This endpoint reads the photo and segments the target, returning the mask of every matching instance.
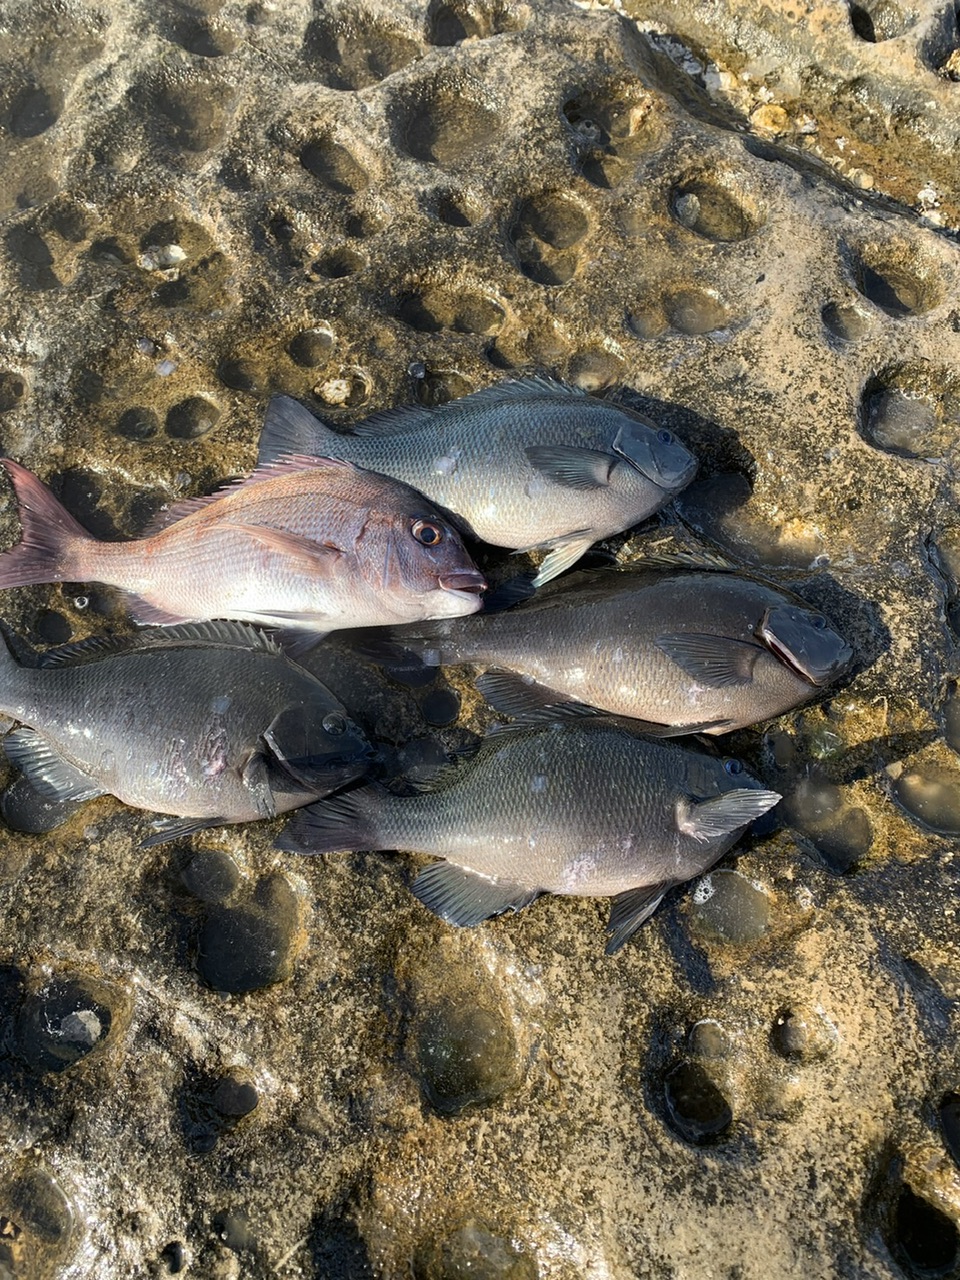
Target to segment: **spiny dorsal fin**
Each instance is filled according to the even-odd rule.
[[[470,408],[488,408],[501,405],[504,401],[567,397],[587,398],[587,393],[577,387],[569,386],[545,375],[537,375],[495,384],[472,393],[468,396],[433,407],[407,405],[377,413],[351,428],[351,434],[360,437],[387,435],[422,428],[428,421],[439,426],[455,412],[469,404]]]
[[[258,466],[249,476],[228,482],[209,495],[180,500],[156,512],[141,534],[142,538],[150,537],[168,528],[173,524],[218,501],[250,486],[274,479],[278,476],[316,469],[355,470],[352,464],[342,459],[286,453]]]
[[[147,628],[131,636],[96,636],[46,651],[40,656],[39,666],[44,668],[74,665],[111,656],[148,649],[179,647],[212,646],[245,649],[273,653],[282,652],[275,640],[248,623],[221,620],[209,622],[183,624],[162,628]]]

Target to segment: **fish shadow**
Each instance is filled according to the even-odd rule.
[[[736,431],[702,415],[687,407],[624,386],[613,397],[614,401],[629,409],[649,417],[660,427],[668,428],[697,458],[700,465],[698,476],[716,472],[737,472],[745,477],[751,489],[757,472],[755,457],[742,443]],[[736,507],[743,504],[747,496],[737,495]]]

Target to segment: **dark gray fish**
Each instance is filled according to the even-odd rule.
[[[221,622],[143,631],[134,641],[94,639],[45,653],[37,667],[19,666],[4,645],[0,645],[0,711],[22,725],[2,739],[6,754],[43,796],[60,801],[81,800],[108,793],[134,807],[170,814],[190,821],[167,825],[163,838],[211,825],[268,818],[309,802],[363,775],[370,750],[366,737],[322,683],[288,659],[273,641],[245,624]]]
[[[514,549],[549,551],[535,580],[539,586],[571,565],[597,540],[630,527],[654,513],[693,479],[697,459],[667,430],[632,411],[544,377],[505,382],[434,408],[413,406],[378,414],[354,427],[349,434],[336,432],[288,397],[274,397],[267,408],[261,440],[259,466],[291,453],[339,457],[406,482],[460,517],[467,531],[491,544]]]
[[[393,640],[421,655],[430,664],[478,663],[516,673],[543,689],[543,704],[572,701],[643,721],[648,731],[664,734],[724,733],[762,721],[809,701],[843,674],[853,657],[852,649],[821,613],[789,594],[740,573],[674,567],[587,571],[575,574],[508,611],[392,629]],[[490,673],[481,679],[481,690],[501,711],[514,711],[512,684]]]
[[[668,889],[708,869],[751,823],[781,799],[743,771],[739,763],[691,752],[675,745],[648,741],[597,720],[535,727],[512,726],[489,737],[475,756],[443,777],[432,790],[411,796],[397,796],[378,786],[364,786],[306,808],[292,821],[279,847],[310,853],[349,850],[410,849],[446,859],[421,872],[412,890],[432,911],[452,924],[467,926],[508,910],[519,910],[544,893],[612,897],[607,953],[618,950],[655,909]]]

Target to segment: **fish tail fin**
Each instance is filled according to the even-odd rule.
[[[81,545],[96,541],[68,512],[44,484],[27,469],[11,459],[1,458],[1,462],[11,479],[18,499],[22,535],[20,543],[0,556],[0,589],[46,582],[70,581],[84,576],[78,566],[77,552]]]
[[[368,784],[321,801],[299,810],[278,839],[277,847],[284,850],[312,855],[341,851],[370,850],[380,848],[376,820],[377,811],[389,797],[389,793],[378,784]]]
[[[351,649],[395,675],[417,671],[425,667],[436,667],[455,664],[462,660],[451,636],[451,620],[437,620],[401,626],[351,632],[346,636]]]

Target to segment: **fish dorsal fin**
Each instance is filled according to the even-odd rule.
[[[131,636],[95,636],[47,651],[39,657],[39,666],[45,668],[79,664],[118,654],[158,648],[201,646],[229,647],[273,653],[281,653],[279,645],[269,636],[247,623],[231,621],[214,621],[184,624],[162,628],[147,628]]]
[[[780,801],[781,795],[770,790],[740,788],[706,800],[696,801],[683,796],[677,803],[677,826],[681,832],[701,842],[731,834],[765,813]]]
[[[104,789],[98,782],[64,759],[47,739],[31,728],[23,727],[7,735],[3,740],[4,750],[11,763],[25,775],[38,794],[45,798],[59,802],[82,801],[104,794]]]
[[[717,688],[741,686],[750,682],[755,664],[762,651],[758,645],[704,633],[690,632],[656,637],[655,645],[698,683]]]
[[[463,927],[474,926],[487,919],[510,910],[519,911],[540,896],[541,890],[483,876],[446,862],[437,862],[420,873],[411,887],[415,896],[436,915],[450,924]]]
[[[325,423],[297,401],[287,396],[273,396],[267,405],[259,443],[258,469],[284,456],[326,454],[330,446],[324,447],[324,442],[329,440],[337,434]]]
[[[265,463],[258,463],[257,467],[249,476],[228,482],[209,495],[180,500],[154,514],[140,535],[143,538],[154,536],[178,521],[192,515],[213,503],[251,486],[283,475],[301,472],[306,470],[351,471],[355,470],[352,464],[342,459],[298,453],[285,453]]]
[[[623,946],[657,909],[666,893],[676,883],[672,879],[628,890],[613,897],[607,929],[609,936],[605,949],[606,955],[613,955]]]
[[[374,437],[422,428],[428,421],[439,426],[455,411],[460,410],[466,402],[472,408],[483,409],[501,405],[505,401],[564,396],[587,398],[587,393],[580,388],[568,386],[545,375],[539,375],[497,383],[466,396],[434,407],[407,405],[379,412],[352,427],[351,434],[360,437]]]
[[[639,559],[630,563],[631,568],[643,569],[648,567],[657,568],[682,568],[715,572],[737,572],[737,566],[720,552],[700,548],[653,550],[647,551],[641,547]]]

